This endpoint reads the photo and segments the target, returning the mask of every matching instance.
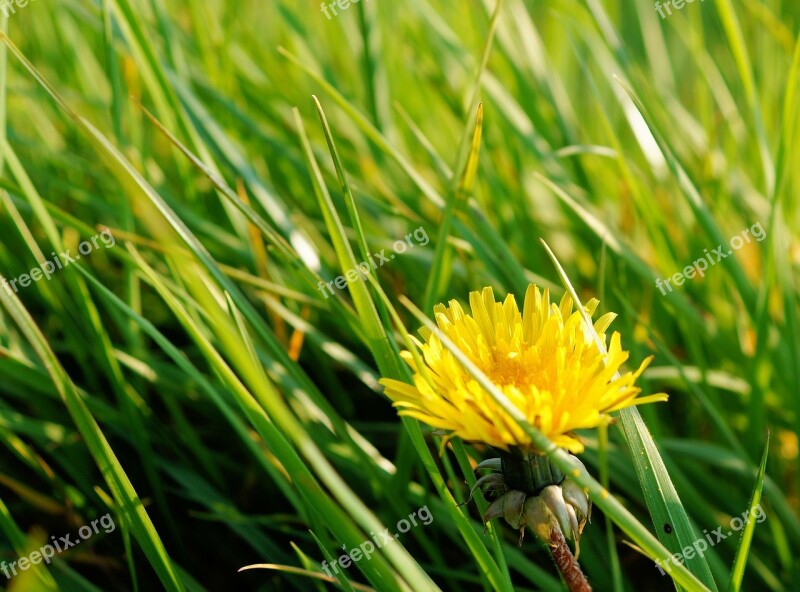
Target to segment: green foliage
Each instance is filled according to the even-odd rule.
[[[670,402],[625,411],[608,431],[584,433],[586,471],[578,477],[595,501],[595,515],[581,542],[580,562],[596,590],[794,590],[799,586],[800,338],[797,279],[800,269],[799,6],[785,0],[693,2],[663,19],[650,3],[627,0],[454,1],[436,0],[362,0],[329,19],[316,5],[288,0],[251,1],[37,0],[0,19],[0,274],[11,282],[109,227],[115,239],[45,279],[0,289],[0,561],[11,562],[109,512],[118,526],[10,579],[9,590],[324,590],[561,590],[549,553],[530,535],[518,549],[516,531],[479,522],[485,499],[462,505],[475,482],[471,467],[494,453],[479,445],[450,441],[411,418],[400,419],[382,393],[378,377],[411,378],[399,351],[413,348],[407,335],[429,321],[432,302],[460,299],[485,285],[520,296],[530,281],[620,314],[614,325],[635,362],[656,355],[640,383],[646,394],[668,392]],[[323,568],[425,505],[434,518],[331,576]],[[751,239],[685,283],[673,277],[747,229]],[[767,516],[716,542],[709,533],[758,506]],[[571,462],[520,416],[521,424],[565,471]],[[384,250],[389,259],[364,277],[352,272]],[[688,557],[664,575],[656,567],[680,552]],[[685,553],[697,540],[713,541],[702,557]]]

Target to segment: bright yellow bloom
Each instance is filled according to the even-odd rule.
[[[646,359],[634,373],[626,372],[613,378],[630,354],[621,349],[619,333],[613,332],[606,357],[598,349],[569,296],[565,295],[559,306],[550,303],[548,289],[542,294],[536,286],[529,285],[521,315],[512,294],[503,303],[496,302],[491,287],[470,294],[471,314],[466,314],[458,302],[450,300],[449,307],[439,304],[434,309],[437,326],[506,396],[525,415],[526,419],[557,445],[579,454],[584,447],[572,431],[610,423],[609,413],[632,405],[667,400],[664,394],[636,398],[641,391],[634,383],[653,357]],[[388,396],[403,415],[414,417],[436,428],[449,431],[464,440],[482,442],[507,451],[509,447],[532,448],[531,439],[461,365],[434,334],[424,328],[420,332],[426,343],[412,338],[421,349],[427,369],[420,373],[409,351],[401,354],[414,370],[414,386],[392,379],[381,380]],[[617,315],[608,312],[593,324],[601,340],[606,343],[605,331]],[[584,306],[588,314],[592,316],[600,301],[593,299]]]

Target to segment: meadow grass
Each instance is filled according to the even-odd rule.
[[[480,523],[488,502],[479,493],[466,505],[475,465],[494,453],[485,446],[453,440],[392,408],[377,379],[412,377],[399,352],[414,347],[406,336],[431,323],[432,307],[486,286],[521,297],[530,282],[580,302],[599,297],[601,313],[613,311],[633,368],[651,353],[656,358],[639,382],[645,394],[667,392],[670,402],[621,411],[610,428],[582,432],[586,470],[576,476],[596,505],[581,542],[580,561],[595,590],[795,590],[800,584],[798,433],[800,426],[800,335],[797,282],[800,267],[799,6],[783,0],[693,2],[663,19],[651,3],[628,0],[361,0],[329,19],[315,2],[253,1],[38,0],[0,17],[0,272],[10,283],[0,287],[0,560],[9,564],[109,512],[118,526],[0,582],[8,590],[427,590],[562,590],[552,559],[531,533],[518,548],[518,533],[498,522]],[[565,473],[575,468],[452,343],[444,344]],[[346,568],[325,570],[349,552],[424,507],[432,518]],[[20,279],[103,231],[116,241],[35,282]],[[748,229],[752,238],[718,261],[711,253]],[[734,530],[731,520],[756,507],[765,517]],[[380,252],[385,258],[368,273],[354,272]],[[710,541],[703,555],[685,552],[699,540]],[[342,276],[344,289],[319,289]],[[701,256],[714,263],[697,274]]]

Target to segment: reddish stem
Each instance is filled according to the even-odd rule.
[[[553,528],[550,539],[551,543],[549,547],[558,569],[567,585],[570,592],[591,592],[591,588],[578,563],[575,559],[564,538],[560,528]]]

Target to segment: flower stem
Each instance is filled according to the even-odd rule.
[[[563,578],[570,592],[591,592],[591,588],[578,563],[572,554],[565,540],[560,528],[553,528],[551,532],[550,539],[551,543],[549,547],[557,567]]]

